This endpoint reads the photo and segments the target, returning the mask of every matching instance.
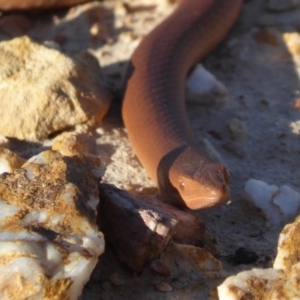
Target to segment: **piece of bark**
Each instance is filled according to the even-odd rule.
[[[100,184],[99,224],[105,235],[112,243],[117,253],[120,260],[126,263],[129,267],[135,271],[141,271],[144,265],[161,254],[167,245],[174,233],[174,229],[178,221],[169,213],[159,208],[143,202],[136,199],[126,192],[108,184]]]
[[[201,219],[196,215],[191,212],[181,210],[167,203],[162,202],[162,200],[154,198],[147,198],[142,200],[146,201],[149,204],[158,208],[168,213],[176,219],[177,221],[175,228],[175,232],[172,238],[177,243],[193,245],[202,246],[206,243],[205,225]]]

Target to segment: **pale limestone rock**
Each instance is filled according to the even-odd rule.
[[[279,187],[279,191],[275,196],[273,199],[273,203],[278,207],[281,213],[282,219],[285,224],[294,220],[297,215],[298,215],[300,207],[300,194],[296,191],[291,188],[287,185],[284,185]]]
[[[300,36],[299,32],[293,32],[289,33],[284,33],[282,36],[283,39],[289,52],[294,60],[299,62],[300,60]]]
[[[172,290],[172,288],[168,283],[164,282],[159,282],[155,283],[155,288],[159,291],[165,293],[171,292]]]
[[[54,7],[59,7],[73,5],[85,2],[89,1],[87,0],[54,0],[50,1],[30,0],[21,0],[23,1],[17,0],[9,0],[11,1],[4,0],[0,0],[0,10],[4,10],[23,9],[36,9]]]
[[[274,262],[274,268],[279,269],[291,268],[295,264],[300,262],[300,216],[291,224],[286,225],[279,237],[278,246],[278,253],[276,258]]]
[[[223,269],[222,264],[220,261],[213,257],[213,255],[209,252],[202,248],[193,246],[192,245],[188,245],[173,243],[173,247],[184,260],[184,261],[188,261],[194,268],[200,271],[219,271]]]
[[[299,214],[300,206],[300,194],[291,188],[289,186],[285,185],[278,187],[274,185],[270,185],[262,181],[253,179],[249,179],[246,183],[244,189],[244,199],[250,202],[260,209],[265,215],[269,224],[273,226],[281,225],[293,221],[295,217]]]
[[[289,270],[269,269],[254,269],[242,272],[235,276],[232,276],[226,279],[222,285],[218,287],[219,300],[237,300],[248,299],[271,300],[296,300],[300,298],[300,291],[298,283],[300,279],[300,264],[298,264],[293,266],[293,268]]]
[[[0,42],[0,58],[1,62],[0,71],[0,103],[3,113],[0,122],[0,134],[10,137],[15,137],[20,139],[35,140],[46,138],[51,134],[81,124],[94,125],[101,121],[109,108],[110,96],[97,61],[90,55],[85,52],[67,56],[54,49],[33,42],[27,37],[22,37],[6,42]]]
[[[66,132],[55,138],[52,146],[52,150],[59,151],[62,155],[66,156],[70,156],[72,157],[78,155],[82,155],[83,153],[88,156],[91,161],[95,161],[95,165],[98,165],[99,158],[87,150],[92,146],[87,143],[87,135],[78,135],[71,133]],[[90,171],[98,178],[102,178],[105,174],[106,168],[104,164],[102,164],[96,168],[92,168]]]
[[[213,105],[223,103],[225,99],[228,95],[228,92],[224,84],[217,80],[215,76],[204,68],[202,64],[198,64],[194,69],[187,79],[185,89],[186,97],[188,101],[202,104]]]
[[[278,253],[274,263],[273,268],[265,269],[254,269],[242,272],[234,276],[228,277],[218,288],[219,300],[239,300],[243,299],[278,300],[293,300],[300,299],[300,291],[299,287],[300,277],[300,216],[295,221],[295,222],[286,226],[280,234],[278,245]]]
[[[280,212],[278,207],[273,205],[272,200],[276,194],[279,190],[277,186],[268,184],[260,180],[256,180],[251,178],[245,183],[243,198],[257,207],[264,213],[266,217],[268,222],[272,225],[279,225],[281,221]]]
[[[245,138],[246,138],[247,134],[247,130],[246,130],[244,122],[237,118],[232,118],[228,123],[228,127],[230,134],[232,140],[241,140]]]
[[[15,153],[5,148],[0,148],[0,174],[5,173],[5,172],[10,173],[14,171],[16,169],[21,167],[25,161],[26,160],[20,157]]]
[[[104,249],[104,239],[102,233],[98,231],[96,224],[96,208],[99,202],[98,177],[94,175],[93,171],[101,167],[101,160],[84,155],[77,150],[69,156],[63,156],[60,152],[48,150],[30,159],[21,169],[17,169],[12,173],[7,173],[0,175],[0,299],[7,300],[14,300],[29,299],[34,300],[45,299],[52,300],[67,299],[74,300],[78,298],[82,290]]]

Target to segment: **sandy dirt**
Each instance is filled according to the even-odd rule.
[[[123,299],[214,299],[215,293],[211,291],[226,278],[227,274],[235,274],[241,270],[269,266],[276,255],[277,238],[282,227],[273,227],[268,225],[263,215],[254,207],[243,200],[241,196],[245,182],[251,178],[260,179],[270,184],[281,185],[286,184],[300,192],[299,155],[300,112],[296,104],[300,96],[300,48],[294,51],[286,45],[287,33],[297,35],[300,30],[300,7],[274,12],[266,8],[266,0],[245,1],[237,24],[222,44],[217,47],[203,62],[204,66],[218,78],[227,88],[229,92],[228,100],[221,106],[202,106],[195,104],[187,104],[188,114],[197,139],[206,138],[216,148],[231,171],[231,203],[218,208],[197,212],[203,219],[210,235],[217,238],[224,268],[223,274],[208,276],[195,271],[177,270],[168,278],[163,278],[153,274],[148,265],[141,274],[134,274],[123,264],[118,261],[114,252],[108,243],[106,253],[100,258],[99,263],[83,292],[81,299]],[[67,10],[27,14],[34,26],[29,35],[39,41],[54,41],[59,42],[63,51],[77,51],[88,50],[97,58],[116,91],[115,98],[110,111],[103,125],[90,134],[91,139],[95,140],[97,144],[96,151],[107,164],[107,172],[103,180],[123,188],[133,187],[140,189],[154,186],[135,156],[122,123],[120,112],[120,97],[121,75],[124,67],[132,52],[144,35],[172,11],[175,6],[159,0],[145,0],[127,1],[136,10],[132,14],[121,5],[123,1],[111,0],[112,1],[95,2]],[[260,259],[254,264],[237,266],[227,261],[228,257],[241,247],[256,252]],[[244,135],[238,139],[233,139],[227,125],[235,118],[240,120],[244,126]],[[21,154],[36,153],[43,145],[30,145],[25,149],[23,144],[12,143],[11,148]],[[168,283],[172,288],[172,292],[164,293],[156,290],[155,285],[158,281]],[[262,32],[262,28],[269,28],[272,37]],[[109,279],[116,272],[119,276],[117,281]]]

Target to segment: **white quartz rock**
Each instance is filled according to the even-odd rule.
[[[246,182],[244,189],[244,193],[243,198],[250,202],[260,209],[265,215],[269,224],[275,226],[281,225],[286,223],[294,219],[297,215],[299,211],[300,205],[300,194],[292,189],[288,186],[284,185],[278,188],[278,187],[274,185],[270,185],[260,180],[250,179]]]
[[[218,288],[218,292],[219,300],[237,300],[248,299],[271,300],[295,300],[300,299],[300,291],[299,287],[300,277],[300,241],[299,237],[300,233],[300,215],[293,223],[285,226],[279,237],[276,260],[274,262],[273,268],[263,269],[259,269],[255,268],[251,270],[241,272],[233,276],[228,277]]]
[[[235,276],[228,277],[218,288],[218,292],[219,300],[237,300],[248,299],[271,300],[295,300],[300,299],[300,290],[298,284],[300,277],[300,263],[298,263],[289,270],[270,269],[253,269],[249,271],[245,271],[240,273]]]
[[[298,216],[294,222],[285,226],[281,233],[279,237],[278,245],[277,254],[273,267],[277,269],[288,269],[292,267],[295,263],[300,263],[300,237],[299,239],[300,233],[300,216]]]
[[[279,192],[277,193],[273,199],[273,203],[278,206],[284,218],[290,221],[295,218],[295,217],[299,211],[300,199],[300,194],[289,187],[290,186],[285,185],[279,188]]]
[[[273,206],[272,200],[278,191],[278,187],[274,185],[269,185],[262,181],[253,179],[249,179],[246,183],[244,189],[244,198],[257,207],[261,209],[261,211],[265,214],[267,219],[270,224],[275,225],[280,224],[280,212],[277,206]]]
[[[100,159],[86,155],[77,151],[68,157],[57,151],[47,150],[27,161],[21,169],[16,169],[11,173],[5,173],[0,176],[0,300],[7,300],[51,300],[58,300],[63,299],[76,300],[80,295],[84,286],[97,263],[99,256],[104,252],[104,239],[103,234],[99,232],[96,224],[97,206],[99,202],[99,177],[95,176],[102,167]]]
[[[214,104],[225,101],[223,100],[228,96],[228,92],[224,84],[217,80],[215,76],[206,70],[202,65],[203,64],[198,64],[193,71],[189,76],[186,82],[186,97],[188,101],[193,102],[205,104]]]

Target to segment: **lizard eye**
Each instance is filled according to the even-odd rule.
[[[179,189],[182,191],[184,191],[185,185],[184,181],[181,179],[179,181]]]

